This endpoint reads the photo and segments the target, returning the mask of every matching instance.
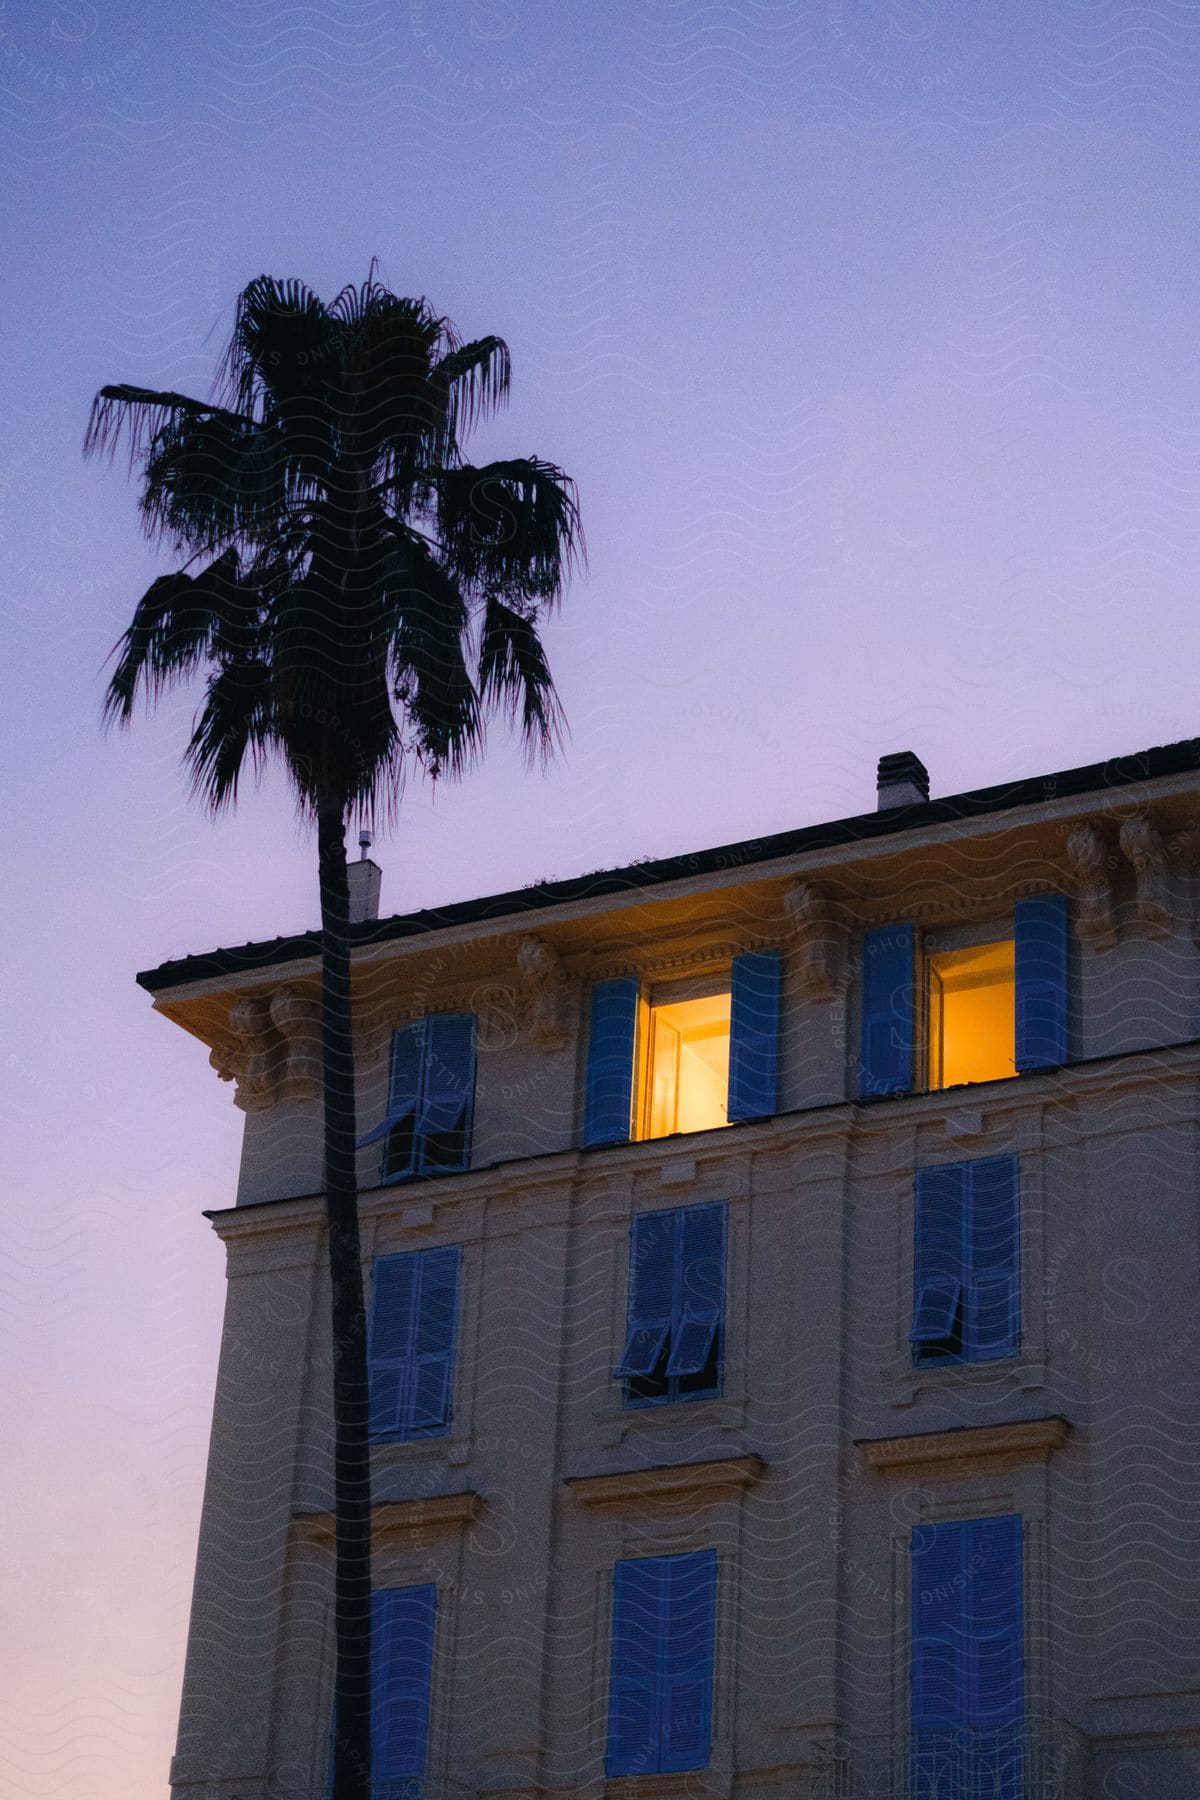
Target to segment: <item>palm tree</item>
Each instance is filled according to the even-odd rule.
[[[507,400],[510,370],[508,346],[494,335],[468,343],[423,300],[397,297],[378,282],[374,263],[366,282],[326,304],[302,283],[258,276],[239,295],[231,338],[210,401],[123,385],[103,387],[93,405],[84,452],[114,451],[123,438],[140,476],[143,530],[184,557],[181,568],[154,581],[117,646],[105,704],[106,719],[128,725],[139,693],[151,704],[166,690],[202,674],[205,685],[184,758],[194,792],[216,814],[235,803],[242,774],[280,757],[304,815],[317,825],[321,922],[324,1160],[332,1300],[336,1534],[334,1800],[370,1800],[370,1476],[365,1315],[358,1224],[346,830],[353,816],[393,815],[408,773],[458,776],[481,750],[486,719],[498,712],[516,725],[530,755],[548,755],[559,741],[561,714],[538,629],[584,552],[574,485],[557,466],[531,457],[471,466],[461,448],[472,426]]]

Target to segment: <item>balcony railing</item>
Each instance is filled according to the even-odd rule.
[[[901,1738],[868,1736],[838,1740],[821,1751],[814,1766],[810,1790],[811,1800],[1085,1800],[1087,1747],[1084,1736],[1064,1721],[984,1730],[953,1728],[928,1730]]]

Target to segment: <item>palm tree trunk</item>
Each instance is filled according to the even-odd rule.
[[[318,813],[323,988],[322,1033],[325,1182],[332,1298],[336,1564],[335,1577],[335,1720],[332,1800],[371,1800],[370,1699],[371,1536],[366,1327],[357,1205],[356,1124],[350,973],[349,892],[345,855],[345,812],[339,803],[323,804]]]

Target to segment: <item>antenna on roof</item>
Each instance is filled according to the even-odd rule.
[[[359,833],[358,840],[360,851],[360,860],[364,861],[368,859],[368,854],[373,842],[373,832],[366,828],[362,828]]]

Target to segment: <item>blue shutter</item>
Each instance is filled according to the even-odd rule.
[[[392,1039],[388,1102],[385,1116],[381,1123],[359,1140],[360,1149],[383,1138],[387,1139],[383,1160],[383,1179],[396,1179],[411,1173],[416,1166],[417,1130],[417,1114],[420,1096],[425,1020],[419,1020],[394,1031]]]
[[[587,1067],[584,1145],[589,1147],[628,1141],[631,1128],[639,987],[636,980],[623,978],[599,983],[592,987]]]
[[[450,1247],[380,1258],[375,1267],[368,1343],[370,1392],[370,1435],[374,1438],[405,1438],[439,1431],[449,1422],[455,1345],[460,1251]]]
[[[453,1247],[427,1250],[418,1254],[420,1286],[413,1346],[409,1427],[415,1432],[427,1433],[447,1426],[450,1416],[460,1258],[459,1250]]]
[[[716,1573],[716,1552],[704,1551],[681,1556],[646,1558],[620,1562],[615,1569],[606,1774],[611,1777],[698,1769],[708,1765],[711,1739]]]
[[[372,1601],[372,1800],[417,1800],[426,1762],[437,1587],[431,1585],[374,1591]]]
[[[619,1378],[649,1376],[654,1372],[673,1321],[679,1230],[679,1208],[637,1215],[631,1225],[626,1344],[614,1374]]]
[[[702,1373],[722,1323],[725,1286],[725,1205],[719,1203],[680,1208],[676,1287],[673,1299],[670,1355],[666,1371],[669,1376],[696,1375]]]
[[[985,1361],[1015,1354],[1019,1331],[1019,1185],[1017,1156],[982,1159],[965,1165],[969,1176],[968,1231],[968,1271],[963,1324],[964,1354],[968,1361]]]
[[[378,1259],[374,1270],[368,1343],[370,1410],[369,1432],[372,1438],[395,1436],[404,1430],[408,1419],[412,1337],[418,1281],[417,1255],[410,1253]]]
[[[957,1522],[921,1526],[912,1533],[911,1574],[912,1664],[912,1725],[914,1734],[930,1728],[952,1728],[968,1723],[966,1611],[967,1525]]]
[[[967,1275],[965,1256],[967,1206],[970,1164],[946,1164],[919,1170],[916,1175],[913,1320],[909,1335],[916,1352],[940,1350],[944,1354],[961,1354],[963,1340],[964,1293]]]
[[[661,1664],[658,1768],[663,1773],[706,1768],[710,1759],[715,1635],[716,1552],[708,1550],[664,1559],[667,1588],[667,1626]]]
[[[1024,1709],[1022,1539],[1022,1519],[1016,1514],[971,1521],[966,1525],[969,1579],[969,1620],[968,1695],[969,1723],[980,1730],[991,1731],[1020,1724]]]
[[[729,1079],[727,1117],[733,1123],[772,1115],[777,1109],[781,972],[781,955],[776,951],[739,955],[732,961]]]
[[[473,1014],[431,1015],[426,1021],[422,1092],[418,1118],[419,1166],[423,1171],[432,1172],[464,1169],[468,1166],[470,1127],[475,1085],[475,1019]]]
[[[985,1793],[997,1800],[1020,1800],[1024,1793],[1021,1733],[1024,1705],[1021,1521],[1016,1515],[920,1527],[912,1536],[912,1792],[961,1800]]]
[[[606,1771],[609,1777],[658,1772],[658,1697],[661,1648],[667,1622],[666,1558],[645,1558],[617,1563],[614,1576]]]
[[[864,939],[863,956],[860,1096],[868,1097],[909,1091],[913,1085],[915,1033],[914,977],[915,933],[912,924],[895,924],[867,932]]]
[[[1062,894],[1021,901],[1015,906],[1016,1069],[1022,1071],[1060,1066],[1067,1061],[1068,977],[1067,901]]]

